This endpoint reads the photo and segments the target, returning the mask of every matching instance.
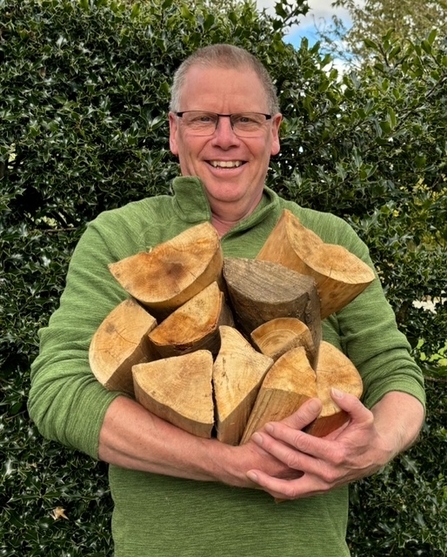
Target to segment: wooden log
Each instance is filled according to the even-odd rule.
[[[238,445],[246,426],[261,384],[268,370],[273,363],[272,359],[256,351],[241,334],[235,328],[222,325],[219,329],[221,338],[221,346],[213,367],[213,384],[214,388],[217,437],[220,441],[233,445]]]
[[[123,288],[148,308],[150,312],[160,320],[164,318],[213,282],[221,282],[223,258],[219,236],[214,227],[209,223],[204,223],[186,230],[172,239],[157,246],[149,251],[136,254],[109,265],[110,271]]]
[[[297,347],[287,352],[278,359],[269,370],[262,384],[241,441],[242,444],[248,441],[254,432],[260,429],[269,421],[279,421],[291,415],[307,400],[317,395],[315,373],[308,361],[304,347]]]
[[[91,341],[89,349],[89,362],[93,373],[99,382],[109,390],[133,394],[132,366],[136,364],[149,361],[158,357],[153,350],[146,335],[157,325],[156,319],[142,307],[134,299],[130,298],[122,302],[108,314],[96,331]]]
[[[176,356],[197,350],[210,350],[214,356],[218,353],[220,345],[219,325],[233,325],[234,323],[231,311],[225,302],[224,296],[217,283],[214,282],[196,295],[169,316],[149,334],[149,339],[158,353],[164,358]]]
[[[132,368],[136,400],[149,411],[159,417],[196,436],[207,438],[211,438],[214,422],[214,410],[212,390],[212,380],[213,360],[211,352],[204,350],[200,350],[188,354],[137,365]]]
[[[296,347],[300,346],[304,347],[311,367],[315,370],[316,368],[318,351],[314,344],[310,331],[306,324],[299,319],[283,317],[271,320],[257,327],[251,334],[251,338],[255,346],[264,354],[270,357],[275,361],[286,352]]]
[[[311,434],[320,437],[324,437],[344,424],[349,418],[348,414],[340,409],[333,400],[330,394],[333,387],[353,395],[360,399],[362,394],[363,386],[361,377],[357,369],[347,356],[328,342],[321,341],[319,358],[316,375],[316,380],[317,396],[323,402],[322,410],[319,417],[305,430]]]
[[[276,263],[239,258],[224,258],[223,274],[227,287],[229,297],[235,319],[238,324],[237,328],[247,336],[255,329],[266,322],[279,317],[293,317],[301,320],[309,327],[315,347],[319,346],[321,338],[321,325],[319,300],[315,282],[311,277],[305,276]]]
[[[304,227],[296,216],[288,210],[284,210],[280,218],[257,257],[260,260],[279,263],[299,273],[313,277],[316,283],[321,303],[321,318],[323,319],[331,314],[340,310],[362,292],[375,278],[374,272],[369,266],[342,246],[324,243],[319,236],[312,231]]]

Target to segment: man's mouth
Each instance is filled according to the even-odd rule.
[[[222,161],[213,160],[209,161],[209,164],[215,168],[237,168],[244,164],[244,161]]]

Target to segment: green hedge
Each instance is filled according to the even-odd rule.
[[[447,523],[447,485],[443,468],[447,460],[446,401],[446,366],[441,354],[447,338],[447,305],[438,304],[436,313],[413,307],[412,300],[441,297],[446,288],[445,269],[447,233],[446,130],[447,120],[447,52],[433,48],[433,36],[418,44],[400,45],[387,36],[380,46],[374,66],[340,76],[330,68],[330,60],[305,42],[297,50],[283,41],[286,25],[308,7],[302,2],[279,2],[275,18],[258,12],[252,3],[190,1],[152,0],[130,6],[107,0],[0,0],[0,439],[2,470],[0,484],[0,556],[110,555],[110,501],[105,465],[42,439],[26,414],[30,363],[37,354],[37,329],[46,323],[61,294],[70,255],[86,223],[102,211],[139,198],[167,192],[178,165],[168,150],[166,117],[172,73],[188,53],[207,43],[230,42],[247,48],[263,60],[275,78],[285,119],[282,131],[282,151],[272,162],[269,183],[276,191],[307,206],[330,211],[347,218],[369,245],[389,299],[428,377],[428,419],[420,443],[377,475],[353,486],[349,538],[354,557],[446,555]],[[52,518],[55,508],[62,507],[67,518]]]

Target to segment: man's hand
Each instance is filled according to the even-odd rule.
[[[270,423],[252,436],[252,440],[288,468],[302,473],[296,479],[285,479],[273,474],[267,474],[264,470],[252,469],[247,474],[250,480],[276,498],[285,499],[303,498],[323,493],[374,473],[382,467],[416,438],[422,424],[423,416],[422,405],[413,397],[404,393],[394,392],[388,393],[372,410],[368,410],[356,397],[333,389],[332,396],[337,405],[349,414],[350,420],[348,424],[324,438],[318,438],[304,433],[302,423],[306,420],[302,414],[311,414],[309,405],[315,404],[315,400],[309,401],[289,418],[281,422]]]

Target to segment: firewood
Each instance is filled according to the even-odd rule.
[[[150,345],[147,335],[157,324],[155,318],[139,305],[134,299],[130,298],[122,302],[109,313],[97,329],[90,344],[89,353],[89,362],[93,373],[99,382],[110,390],[133,394],[132,366],[139,363],[149,361],[158,357]]]
[[[136,400],[147,410],[168,422],[199,437],[210,438],[212,433],[214,422],[214,410],[212,390],[212,382],[213,360],[211,352],[204,350],[200,350],[188,354],[137,365],[132,368]]]
[[[318,347],[321,339],[321,326],[319,300],[315,282],[311,277],[305,276],[276,263],[240,258],[224,258],[223,273],[235,319],[241,331],[248,336],[255,329],[266,322],[279,317],[291,317],[298,318],[306,324],[311,332],[314,345]]]
[[[236,329],[228,326],[222,326],[219,328],[221,339],[221,347],[214,364],[213,373],[213,382],[215,398],[217,437],[220,441],[233,445],[238,445],[244,431],[261,384],[268,370],[273,363],[272,359],[256,351]]]
[[[269,421],[280,421],[294,413],[306,400],[317,396],[315,373],[308,361],[304,347],[297,347],[287,352],[278,359],[269,370],[262,384],[241,441],[242,444],[248,441],[254,432],[260,429]]]
[[[109,269],[114,277],[126,291],[148,308],[150,312],[160,320],[185,303],[214,281],[221,282],[223,258],[219,235],[210,223],[204,223],[188,229],[170,240],[158,245],[149,251],[136,254],[109,265]]]
[[[284,210],[280,218],[257,257],[258,260],[269,261],[281,264],[299,273],[313,277],[316,282],[321,303],[321,318],[323,319],[335,312],[339,311],[363,291],[375,278],[373,271],[369,266],[341,245],[324,243],[318,235],[303,226],[297,217],[288,210]]]
[[[217,283],[214,282],[196,295],[170,315],[149,333],[149,339],[158,353],[164,358],[176,356],[197,350],[208,349],[215,355],[219,350],[220,342],[219,325],[234,325],[232,313],[224,301],[224,296]]]
[[[312,367],[315,371],[317,362],[318,348],[314,345],[311,333],[307,325],[300,320],[295,318],[288,318],[284,317],[271,320],[261,325],[251,333],[251,339],[260,352],[276,360],[286,352],[301,345],[305,348],[307,357]]]
[[[360,399],[362,394],[363,386],[361,377],[357,369],[347,356],[338,349],[326,341],[322,341],[320,348],[319,359],[316,374],[316,381],[317,395],[323,404],[320,416],[305,430],[309,433],[315,436],[324,437],[338,428],[348,421],[349,417],[347,413],[340,409],[333,400],[330,394],[333,387],[353,395]]]

